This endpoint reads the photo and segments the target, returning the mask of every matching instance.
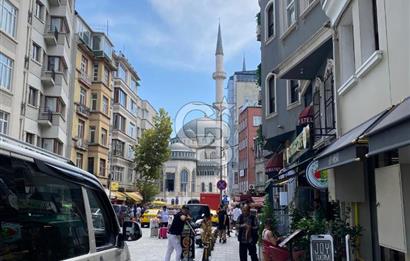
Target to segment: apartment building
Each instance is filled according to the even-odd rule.
[[[72,109],[69,98],[71,79],[70,79],[72,64],[71,58],[73,50],[73,38],[74,0],[43,0],[31,1],[1,0],[0,5],[1,12],[0,33],[1,38],[0,45],[0,132],[28,142],[60,155],[65,155],[68,141],[67,136],[68,123],[67,112]]]
[[[82,17],[77,14],[75,23],[76,27],[76,39],[75,68],[72,101],[74,107],[72,111],[71,146],[71,159],[78,166],[97,176],[105,187],[108,185],[109,175],[109,160],[111,121],[112,114],[111,101],[113,94],[112,75],[116,68],[113,55],[113,45],[107,35],[101,32],[95,32],[87,24]]]

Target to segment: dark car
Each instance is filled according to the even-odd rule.
[[[199,219],[203,218],[203,215],[210,215],[210,209],[208,205],[204,204],[187,204],[186,206],[189,208],[190,214],[192,218],[192,221],[195,222]]]

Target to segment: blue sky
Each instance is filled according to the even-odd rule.
[[[215,69],[215,60],[214,56],[216,44],[218,20],[220,17],[225,57],[225,70],[228,76],[242,68],[242,55],[246,56],[247,69],[254,69],[260,61],[260,46],[256,39],[255,31],[256,25],[255,16],[259,9],[257,0],[100,0],[96,1],[84,0],[76,0],[76,8],[79,13],[93,28],[106,30],[108,23],[108,33],[116,48],[124,53],[137,71],[141,79],[139,94],[143,99],[148,99],[156,109],[165,108],[173,119],[180,108],[191,101],[198,101],[209,103],[214,101],[215,89],[212,74]]]

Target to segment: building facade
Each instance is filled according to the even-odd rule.
[[[250,106],[244,105],[240,111],[238,128],[239,134],[239,143],[238,147],[239,151],[239,160],[238,164],[239,168],[239,174],[234,182],[234,183],[239,185],[239,193],[245,193],[249,191],[254,191],[256,186],[256,162],[254,150],[255,139],[257,138],[257,131],[262,122],[262,111],[261,107],[257,106]]]
[[[67,149],[69,124],[68,113],[72,108],[69,100],[72,69],[72,60],[74,32],[73,24],[74,14],[74,1],[70,0],[58,1],[25,1],[5,0],[0,3],[2,14],[2,19],[0,27],[1,40],[0,45],[1,71],[0,86],[1,92],[0,96],[1,103],[0,113],[1,123],[0,132],[30,143],[60,155],[65,155],[69,153]]]
[[[246,104],[251,105],[258,104],[260,89],[257,83],[257,78],[256,71],[246,71],[245,62],[244,62],[242,71],[236,72],[231,76],[229,78],[227,86],[227,102],[229,106],[229,118],[230,136],[228,141],[232,154],[228,163],[227,169],[228,173],[228,182],[229,190],[232,195],[239,193],[238,183],[235,183],[235,176],[238,181],[239,169],[238,171],[239,153],[238,145],[239,143],[239,131],[238,133],[240,108]]]
[[[351,0],[353,1],[324,1],[322,7],[330,20],[330,26],[334,31],[333,35],[335,64],[335,89],[337,109],[337,139],[319,157],[319,168],[329,171],[329,197],[333,200],[337,200],[352,208],[355,216],[350,222],[364,227],[359,248],[355,253],[365,260],[410,260],[409,252],[410,248],[409,234],[410,230],[408,196],[409,159],[410,129],[408,118],[410,111],[410,80],[408,72],[410,68],[409,35],[410,27],[408,15],[410,8],[408,1]],[[401,29],[397,30],[399,24]]]

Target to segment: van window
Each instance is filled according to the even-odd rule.
[[[34,163],[18,159],[0,155],[0,260],[57,260],[66,259],[89,253],[89,241],[85,210],[81,186],[56,177],[60,174],[52,175],[41,172]]]
[[[113,220],[115,220],[115,217],[109,215],[109,209],[108,211],[109,203],[107,199],[108,204],[104,204],[102,199],[103,195],[100,193],[93,190],[87,189],[88,199],[89,199],[92,216],[93,221],[93,225],[95,237],[96,247],[99,248],[103,247],[104,249],[111,246],[114,246],[115,242],[115,230]]]

